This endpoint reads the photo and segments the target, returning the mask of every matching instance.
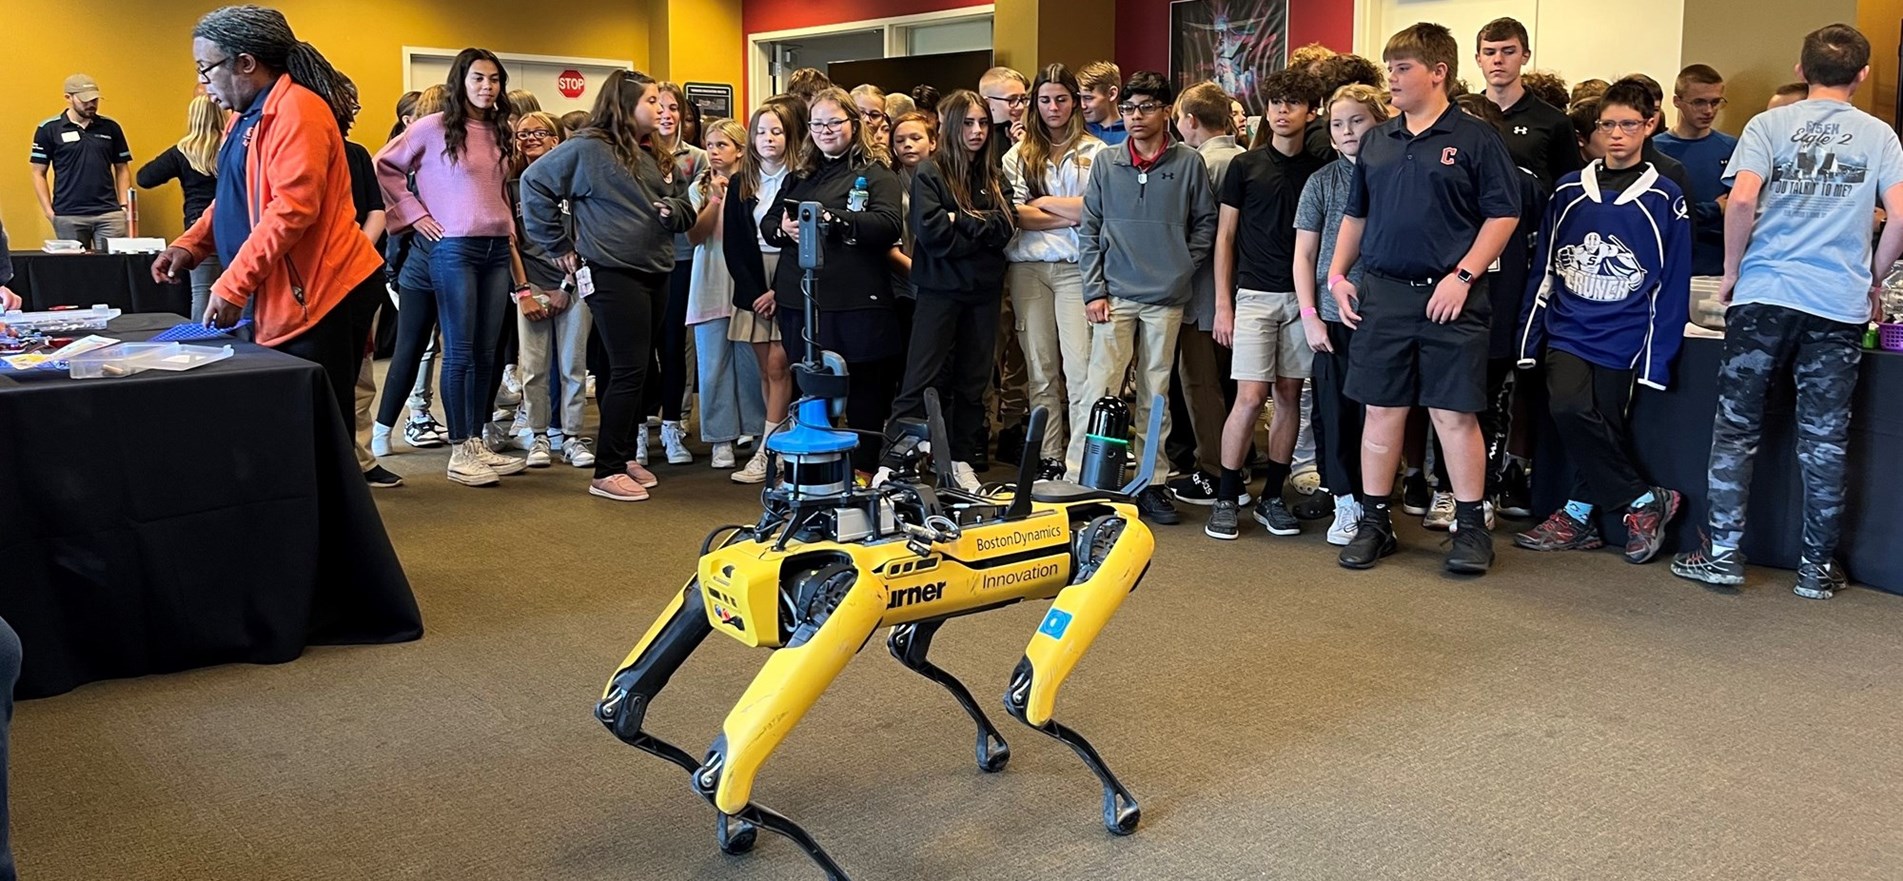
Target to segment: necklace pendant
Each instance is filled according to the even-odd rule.
[[[1146,185],[1148,178],[1147,170],[1139,173],[1137,179],[1140,185]]]

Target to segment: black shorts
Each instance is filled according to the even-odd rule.
[[[1350,364],[1344,391],[1348,397],[1372,407],[1424,407],[1466,413],[1482,413],[1488,407],[1487,382],[1491,305],[1485,276],[1477,278],[1469,290],[1466,306],[1454,321],[1439,325],[1426,317],[1426,306],[1433,293],[1432,286],[1418,286],[1369,272],[1365,275],[1359,298],[1360,324],[1352,336]]]

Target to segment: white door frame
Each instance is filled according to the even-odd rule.
[[[754,104],[770,93],[770,67],[772,60],[767,53],[767,45],[780,41],[854,31],[881,30],[884,36],[884,57],[901,57],[909,54],[905,41],[906,30],[911,27],[965,20],[994,19],[994,4],[983,4],[940,11],[838,23],[802,28],[747,34],[746,82],[747,92],[743,99]]]
[[[631,59],[608,59],[499,52],[494,54],[504,62],[521,62],[556,65],[579,65],[595,67],[617,67],[633,71],[635,67]],[[417,90],[418,86],[411,81],[411,73],[414,60],[418,58],[444,58],[453,60],[461,50],[410,46],[402,46],[402,66],[405,91]]]

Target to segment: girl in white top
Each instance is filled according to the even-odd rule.
[[[690,187],[689,196],[698,213],[696,223],[686,234],[694,246],[685,323],[694,332],[702,440],[712,445],[712,467],[722,470],[737,467],[733,444],[744,433],[761,434],[765,404],[753,347],[747,340],[729,340],[735,282],[726,265],[721,225],[730,176],[737,170],[747,142],[746,129],[737,120],[721,119],[705,123],[704,130],[708,167]]]
[[[749,484],[762,483],[767,477],[765,439],[785,421],[792,396],[790,366],[774,315],[776,300],[772,287],[780,249],[764,240],[760,226],[797,157],[798,141],[789,135],[804,130],[805,116],[797,102],[773,100],[752,113],[745,152],[729,179],[721,210],[723,255],[734,291],[727,338],[751,345],[760,377],[764,411],[764,426],[756,452],[747,465],[731,474],[732,481]]]
[[[1082,198],[1094,157],[1104,143],[1087,132],[1077,106],[1078,80],[1063,64],[1052,64],[1040,71],[1031,93],[1037,116],[1027,125],[1025,137],[1004,155],[1003,169],[1018,211],[1019,232],[1007,251],[1007,288],[1018,323],[1018,337],[1027,364],[1029,405],[1046,407],[1050,414],[1040,453],[1047,477],[1063,474],[1070,430],[1082,429],[1093,400],[1065,400],[1064,387],[1083,388],[1090,358],[1092,327],[1085,317],[1077,231],[1082,215]]]

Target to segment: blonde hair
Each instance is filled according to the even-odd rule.
[[[561,121],[551,113],[537,110],[524,113],[517,117],[511,128],[510,136],[514,137],[514,131],[525,124],[540,125],[552,133],[557,144],[567,139],[568,131]],[[514,160],[513,176],[519,176],[532,160],[528,159],[518,147]]]
[[[1336,56],[1338,53],[1318,42],[1313,42],[1295,49],[1288,55],[1287,68],[1300,69],[1306,69],[1315,64]]]
[[[747,128],[740,120],[731,118],[719,118],[705,124],[703,143],[716,134],[721,136],[743,151],[743,158],[750,145],[751,139]],[[708,195],[715,172],[711,159],[706,168],[694,183],[704,200]],[[740,174],[746,163],[744,159],[726,172],[730,176]]]
[[[1331,114],[1334,103],[1346,101],[1361,104],[1367,111],[1377,124],[1390,118],[1388,96],[1385,91],[1362,84],[1356,83],[1340,87],[1330,96],[1324,109],[1324,114]]]
[[[177,143],[177,147],[194,170],[203,175],[216,175],[217,155],[223,142],[226,128],[226,118],[224,112],[207,96],[201,95],[192,99],[188,106],[186,136]]]
[[[1012,68],[1003,66],[997,66],[987,70],[980,78],[980,88],[988,85],[1001,82],[1016,82],[1028,90],[1031,85],[1030,80],[1022,73]]]
[[[874,163],[890,167],[890,146],[873,139],[856,105],[845,90],[835,86],[820,91],[807,102],[807,119],[811,119],[812,109],[821,103],[833,103],[848,120],[854,131],[852,143],[844,157],[854,166]],[[809,143],[802,153],[800,163],[796,166],[802,175],[810,175],[821,166],[823,152],[814,144]],[[810,131],[805,139],[810,142]]]
[[[886,95],[884,101],[888,120],[895,120],[899,117],[917,110],[916,104],[910,96],[899,92],[894,92]]]
[[[434,84],[424,89],[417,99],[413,116],[419,118],[443,112],[447,105],[447,88],[441,84]]]
[[[868,97],[878,101],[883,105],[887,96],[882,89],[875,85],[867,83],[859,85],[853,88],[848,95],[855,100]]]
[[[1094,61],[1084,65],[1076,73],[1076,77],[1081,87],[1085,90],[1100,93],[1106,93],[1119,90],[1121,86],[1121,70],[1115,63],[1108,61]]]

